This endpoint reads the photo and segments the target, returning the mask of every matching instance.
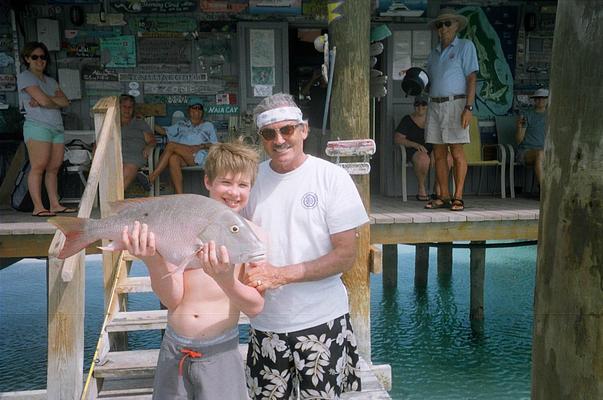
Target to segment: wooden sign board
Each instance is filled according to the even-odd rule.
[[[135,37],[132,35],[125,35],[100,39],[101,58],[100,62],[107,67],[130,68],[136,66],[136,52]]]
[[[173,83],[166,82],[164,83],[144,83],[144,94],[213,94],[220,91],[224,88],[223,82],[219,81],[216,82],[212,81],[210,82]]]
[[[373,155],[376,151],[376,143],[371,139],[352,139],[354,140],[327,141],[326,154],[331,157],[342,156],[356,156]]]
[[[192,42],[183,38],[148,38],[140,37],[138,40],[138,63],[143,64],[155,64],[167,60],[176,64],[190,64],[192,55]]]
[[[0,91],[12,91],[16,90],[16,77],[15,75],[5,74],[0,74]]]
[[[234,115],[239,114],[239,105],[219,104],[211,104],[204,107],[205,113],[208,115]]]
[[[135,105],[136,115],[145,116],[143,117],[150,116],[166,116],[166,105],[164,104],[140,103]]]
[[[342,163],[336,164],[343,168],[351,175],[366,175],[370,173],[371,168],[370,163],[366,162],[354,162],[350,163]]]
[[[139,0],[135,1],[129,0],[112,0],[110,3],[113,9],[120,12],[131,13],[165,13],[188,12],[196,11],[197,6],[197,0]]]
[[[82,68],[82,80],[87,81],[118,81],[118,73],[114,70],[108,69],[104,69],[99,66],[91,65],[84,65]]]
[[[155,82],[180,82],[184,83],[191,82],[200,82],[207,81],[207,74],[203,73],[119,73],[119,81]]]
[[[197,21],[191,17],[169,16],[146,16],[144,17],[133,17],[128,19],[128,25],[131,31],[136,32],[192,32],[198,30]]]

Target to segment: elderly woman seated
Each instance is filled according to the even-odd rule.
[[[156,125],[156,131],[161,134],[167,135],[169,142],[161,155],[158,163],[149,179],[152,183],[158,177],[165,168],[169,165],[171,179],[174,187],[174,191],[177,195],[183,193],[183,186],[182,167],[196,165],[203,166],[208,150],[212,143],[217,143],[217,138],[214,126],[209,122],[203,121],[204,111],[200,97],[191,97],[188,101],[188,108],[189,120],[182,120],[171,126],[164,128]]]

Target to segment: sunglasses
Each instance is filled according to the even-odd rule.
[[[192,105],[194,106],[190,106],[190,109],[197,110],[201,110],[202,112],[203,108],[201,105]]]
[[[38,58],[44,61],[45,61],[49,58],[45,55],[32,55],[28,57],[31,58],[29,59],[36,61],[34,60],[38,60]]]
[[[422,106],[427,106],[428,104],[427,102],[423,101],[419,102],[415,102],[414,105],[415,107]]]
[[[449,20],[444,20],[446,21],[439,21],[435,23],[435,27],[438,29],[442,28],[444,26],[449,27],[452,25],[453,21]]]
[[[279,132],[283,137],[287,137],[293,134],[296,128],[302,124],[298,123],[296,124],[292,124],[283,126],[279,128],[263,128],[259,130],[258,134],[262,136],[265,140],[270,141],[275,139],[277,132]]]

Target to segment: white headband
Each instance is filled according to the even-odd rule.
[[[303,122],[301,110],[297,107],[281,107],[265,111],[257,115],[256,120],[256,126],[260,129],[267,125],[277,122],[288,120],[294,120],[298,122]]]

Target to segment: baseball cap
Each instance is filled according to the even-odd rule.
[[[549,90],[541,88],[535,91],[533,95],[529,96],[532,98],[545,98],[549,97]]]
[[[203,105],[203,101],[199,97],[195,96],[192,96],[188,98],[187,104],[190,108],[190,106],[199,105]]]

